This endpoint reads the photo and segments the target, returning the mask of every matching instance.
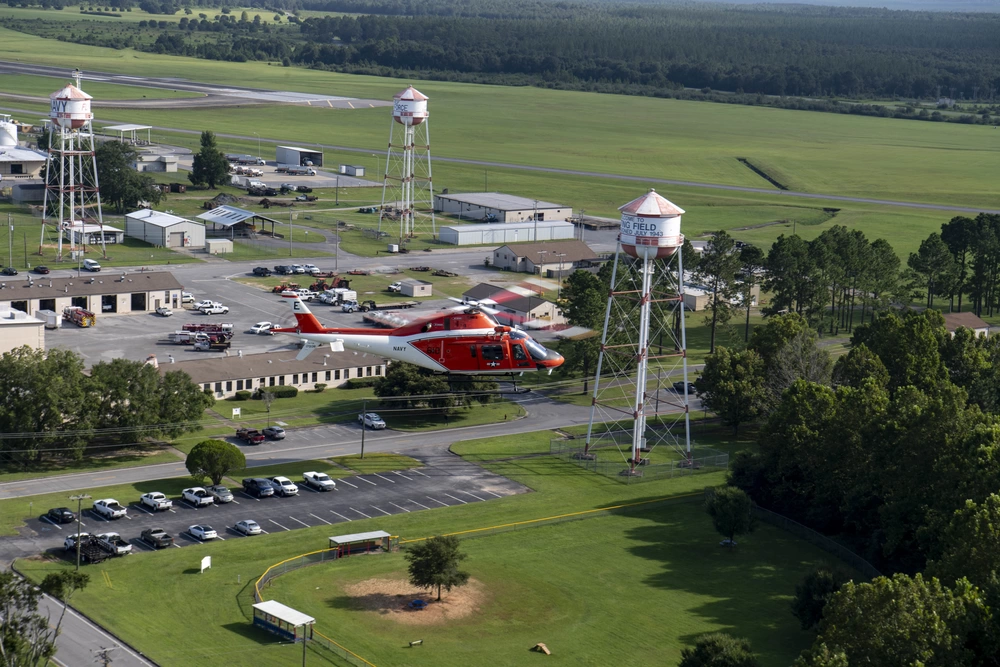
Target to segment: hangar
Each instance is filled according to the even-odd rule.
[[[159,247],[174,248],[204,248],[206,232],[204,224],[193,221],[170,214],[149,209],[142,209],[126,215],[125,235]]]
[[[276,161],[279,166],[310,166],[321,167],[323,164],[323,151],[291,146],[276,146]]]
[[[574,224],[561,220],[547,220],[535,222],[466,224],[443,226],[439,227],[439,238],[441,242],[460,246],[471,245],[491,245],[509,243],[573,239],[575,234]]]
[[[111,269],[105,272],[80,277],[18,280],[0,283],[0,311],[11,309],[31,314],[46,310],[62,313],[64,307],[75,306],[99,314],[105,315],[152,312],[160,306],[180,307],[182,286],[170,272],[115,272]]]
[[[565,220],[572,215],[572,207],[545,201],[500,193],[481,192],[477,193],[451,194],[443,193],[434,197],[434,211],[455,215],[462,219],[507,223],[529,221],[533,221],[537,213],[537,220]]]

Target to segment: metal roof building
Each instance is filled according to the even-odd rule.
[[[434,196],[434,211],[455,215],[462,219],[508,223],[534,220],[536,213],[539,220],[564,220],[572,215],[572,207],[545,201],[500,193],[481,192],[481,193],[443,194]]]
[[[276,161],[279,166],[310,166],[321,167],[323,164],[323,151],[316,149],[311,149],[292,146],[276,146]],[[311,161],[311,165],[306,164]]]
[[[471,245],[493,245],[534,241],[544,241],[573,239],[575,232],[574,224],[562,220],[541,220],[537,222],[495,223],[468,224],[445,226],[439,227],[439,239],[443,242],[460,246]]]
[[[169,248],[201,248],[205,247],[206,229],[204,224],[170,214],[149,209],[143,209],[126,214],[125,235],[154,245]]]
[[[274,226],[281,222],[254,212],[229,205],[221,205],[205,213],[198,215],[198,219],[211,223],[212,227],[207,230],[207,236],[236,238],[234,236],[254,236],[257,232],[257,228],[253,221],[258,220],[262,221],[262,231],[265,222],[272,224],[270,234],[274,236]]]
[[[170,272],[120,272],[110,269],[104,272],[69,278],[8,278],[0,284],[0,310],[10,308],[33,314],[40,310],[49,310],[61,313],[66,306],[73,306],[104,315],[153,312],[159,306],[180,307],[182,286]]]

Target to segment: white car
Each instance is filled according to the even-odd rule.
[[[365,413],[360,415],[359,416],[359,422],[363,423],[363,426],[375,430],[386,429],[386,422],[376,413]]]
[[[295,265],[291,265],[291,269],[293,274],[302,274],[306,273],[304,266],[296,264]]]
[[[316,266],[312,264],[306,264],[302,266],[306,274],[310,274],[319,273],[320,269]]]
[[[64,549],[68,551],[76,549],[78,540],[84,541],[89,540],[90,536],[88,533],[82,532],[77,534],[73,534],[66,537],[64,541]]]
[[[255,521],[249,520],[243,520],[234,525],[234,529],[243,534],[248,536],[261,534],[262,530],[260,526]]]
[[[316,490],[323,491],[332,491],[336,489],[336,483],[327,474],[313,471],[303,473],[303,480],[306,485]]]
[[[194,303],[194,297],[192,293],[186,292],[182,292],[181,301],[183,303]]]
[[[183,490],[182,495],[183,499],[197,507],[210,505],[214,504],[214,498],[207,490],[201,487],[192,487]]]
[[[155,309],[155,313],[163,317],[168,317],[173,315],[173,311],[170,307],[163,306]]]
[[[204,308],[208,308],[214,306],[221,306],[221,303],[210,300],[203,300],[193,304],[192,308],[196,310],[200,310]]]
[[[217,533],[210,525],[193,525],[188,527],[188,532],[191,536],[203,541],[214,539],[218,537]]]
[[[227,306],[217,304],[210,307],[202,308],[200,309],[203,314],[207,315],[228,314],[229,310]]]
[[[263,322],[259,322],[254,325],[250,328],[250,333],[254,334],[271,335],[271,329],[275,326],[270,322],[265,321]]]
[[[140,503],[154,510],[168,510],[172,508],[172,501],[168,499],[163,493],[157,492],[150,492],[140,496]]]
[[[278,476],[269,479],[275,489],[276,495],[287,496],[296,495],[298,492],[298,486],[286,477]]]
[[[291,290],[300,297],[304,301],[311,301],[317,294],[309,289],[303,288]]]
[[[393,292],[400,292],[402,288],[402,284],[400,281],[396,281],[388,286],[388,291]]]

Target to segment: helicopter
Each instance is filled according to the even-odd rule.
[[[305,341],[296,359],[301,360],[322,344],[329,344],[333,352],[350,350],[375,354],[394,360],[406,362],[435,372],[456,375],[509,375],[540,371],[551,372],[565,361],[560,354],[541,345],[522,330],[499,324],[491,315],[496,312],[481,302],[463,302],[462,306],[419,319],[390,330],[369,328],[325,328],[297,294],[287,292],[280,295],[290,301],[298,326],[272,329],[274,333],[291,334]]]

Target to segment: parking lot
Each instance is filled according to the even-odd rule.
[[[241,520],[255,520],[267,534],[323,525],[346,524],[353,521],[487,501],[528,491],[522,485],[452,457],[447,457],[445,464],[398,471],[368,474],[336,479],[336,490],[327,492],[315,491],[301,484],[301,475],[291,479],[300,486],[296,496],[257,499],[232,486],[234,500],[230,503],[197,508],[179,497],[173,497],[173,509],[156,513],[140,505],[137,498],[117,498],[128,510],[128,517],[110,521],[84,508],[81,531],[89,533],[117,532],[133,545],[133,553],[154,550],[139,539],[141,531],[153,527],[162,528],[175,538],[174,547],[180,549],[200,542],[186,531],[190,525],[209,524],[216,530],[221,540],[246,538],[232,527]],[[26,522],[34,533],[38,551],[60,552],[66,536],[77,533],[76,523],[57,525],[42,516]],[[331,529],[331,535],[352,530],[343,526]]]

